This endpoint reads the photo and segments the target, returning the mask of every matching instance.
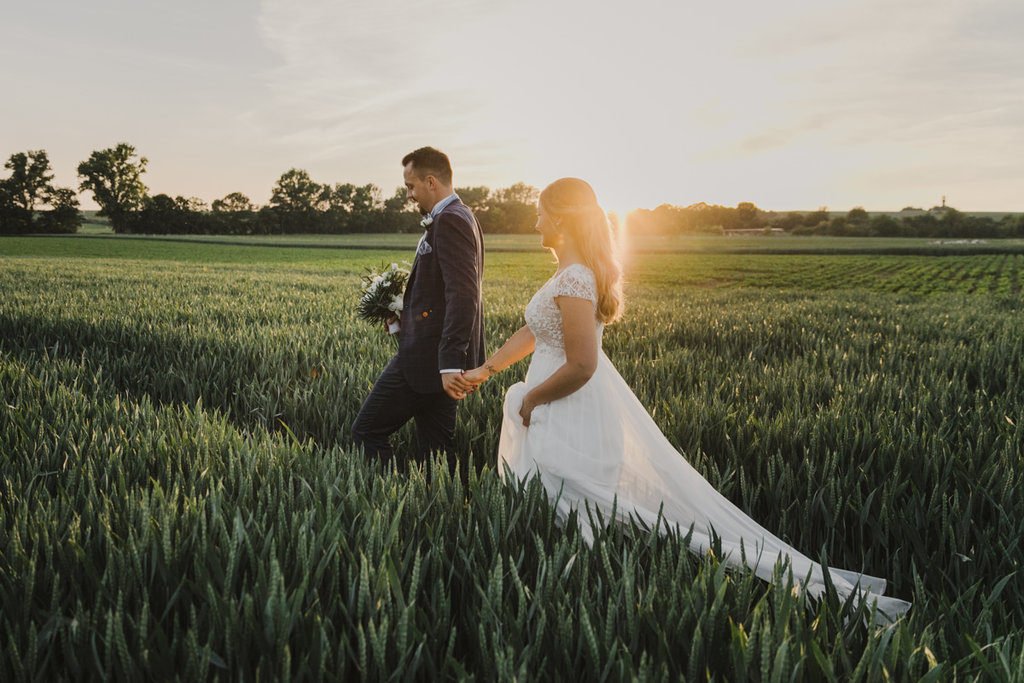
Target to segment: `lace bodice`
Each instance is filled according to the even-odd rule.
[[[597,292],[596,281],[593,272],[583,264],[572,264],[554,275],[536,292],[525,309],[525,319],[536,340],[535,353],[552,352],[564,353],[563,325],[560,311],[555,301],[556,297],[565,296],[585,299],[591,301],[595,306],[595,322],[599,346],[604,326],[596,317]]]

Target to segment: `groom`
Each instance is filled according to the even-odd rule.
[[[415,203],[424,217],[421,223],[426,232],[420,240],[404,295],[400,319],[399,348],[374,385],[352,427],[354,441],[367,454],[389,461],[395,456],[389,437],[411,419],[415,420],[418,444],[417,457],[422,460],[434,451],[448,451],[450,467],[455,468],[450,451],[454,433],[457,403],[474,387],[460,376],[463,371],[476,367],[485,359],[482,306],[483,241],[480,227],[471,210],[454,194],[451,164],[446,154],[425,146],[406,155],[402,160],[407,198]]]

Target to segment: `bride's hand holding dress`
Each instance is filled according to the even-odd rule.
[[[562,316],[565,354],[565,362],[549,377],[525,394],[519,413],[525,427],[530,427],[530,418],[534,408],[565,397],[575,392],[587,383],[596,370],[598,349],[597,336],[594,324],[594,307],[592,301],[575,297],[559,296],[554,299]]]

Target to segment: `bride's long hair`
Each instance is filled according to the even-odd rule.
[[[598,202],[595,192],[587,182],[578,178],[562,178],[551,183],[540,193],[539,204],[554,218],[559,219],[561,230],[575,240],[585,265],[594,272],[598,291],[597,314],[602,323],[609,324],[620,318],[623,305],[622,271],[608,218]]]

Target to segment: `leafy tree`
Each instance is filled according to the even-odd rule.
[[[521,182],[506,188],[502,188],[489,193],[485,205],[485,209],[477,216],[485,233],[530,233],[536,224],[536,205],[539,195],[539,189]]]
[[[1001,221],[1000,224],[1002,235],[1006,237],[1024,237],[1024,214],[1020,214],[1015,216],[1007,214]]]
[[[183,211],[198,213],[205,213],[208,209],[205,201],[197,197],[187,197],[179,196],[175,198],[175,202],[179,209]]]
[[[529,205],[531,208],[535,206],[539,197],[539,189],[524,183],[518,182],[509,187],[496,190],[492,196],[492,204],[504,204],[508,203]]]
[[[255,206],[247,196],[239,192],[233,192],[212,203],[212,213],[206,216],[207,232],[222,234],[252,234],[262,232],[266,229],[259,221]]]
[[[276,226],[271,232],[296,233],[320,233],[329,228],[331,187],[314,182],[307,171],[293,168],[283,174],[274,186],[269,204]]]
[[[272,191],[272,195],[269,203],[271,207],[284,211],[309,213],[329,208],[331,191],[329,187],[313,181],[307,171],[293,168],[286,172],[279,178]]]
[[[816,211],[805,214],[804,219],[804,225],[810,227],[819,226],[829,221],[829,215],[827,207],[819,207]]]
[[[418,212],[407,199],[407,189],[403,186],[399,186],[390,197],[384,199],[380,223],[381,229],[388,232],[411,233],[423,230],[419,224],[421,217]]]
[[[45,232],[68,233],[77,232],[82,222],[82,217],[79,211],[79,202],[76,191],[71,188],[52,188],[49,193],[49,203],[52,209],[45,211],[40,215],[40,229]]]
[[[328,202],[330,210],[347,215],[353,211],[354,205],[354,197],[357,187],[351,183],[338,183],[328,191]]]
[[[772,227],[779,228],[787,232],[791,232],[796,228],[803,225],[803,216],[798,212],[793,211],[789,212],[785,212],[775,218],[772,222]]]
[[[476,213],[481,213],[486,211],[489,207],[489,202],[491,194],[490,189],[485,186],[468,187],[456,188],[456,192],[464,204],[471,208]]]
[[[760,227],[762,223],[759,216],[760,211],[756,205],[750,202],[740,202],[736,207],[734,224],[737,228],[744,229],[752,229]]]
[[[32,231],[32,212],[20,206],[17,202],[7,179],[0,179],[0,234],[24,234]]]
[[[835,236],[850,236],[848,222],[845,216],[836,216],[830,220],[824,228],[824,234]]]
[[[384,218],[385,204],[380,188],[373,184],[359,186],[349,183],[336,184],[329,194],[330,229],[345,232],[377,232],[388,227]]]
[[[847,214],[846,218],[849,223],[858,224],[868,223],[869,219],[869,213],[862,207],[853,207]]]
[[[46,203],[52,190],[51,182],[54,178],[46,150],[31,150],[27,152],[13,154],[5,164],[5,168],[10,170],[11,174],[6,183],[9,198],[18,206],[30,212],[34,211],[37,203]]]
[[[113,228],[116,232],[125,231],[131,213],[141,210],[148,191],[141,179],[148,161],[145,157],[136,157],[136,149],[127,143],[120,143],[115,147],[93,152],[88,159],[78,166],[78,174],[81,179],[80,191],[92,191],[96,202],[100,207],[100,215],[109,217]]]
[[[934,215],[927,213],[920,215],[910,215],[902,218],[902,223],[904,227],[904,231],[908,236],[921,237],[934,237],[941,236],[939,222]]]
[[[407,189],[403,186],[399,186],[390,197],[384,199],[384,210],[390,212],[405,212],[416,213],[407,197]]]
[[[162,193],[146,198],[142,210],[134,214],[129,222],[131,232],[150,234],[175,234],[183,232],[183,224],[180,207],[175,199],[166,194]]]
[[[249,212],[255,210],[255,206],[247,196],[240,192],[233,192],[220,199],[214,200],[211,207],[213,212],[218,213],[241,212]]]
[[[0,232],[17,234],[34,233],[74,233],[81,224],[76,193],[70,188],[55,188],[52,184],[53,176],[47,153],[43,150],[32,150],[27,152],[13,154],[4,166],[11,171],[10,177],[0,180]],[[49,205],[49,209],[40,211],[38,204]]]
[[[356,187],[351,199],[352,212],[357,215],[368,215],[373,212],[378,210],[382,207],[383,201],[381,191],[376,185],[370,184]]]
[[[895,237],[900,235],[901,230],[901,226],[899,222],[891,216],[880,214],[873,217],[870,221],[870,230],[873,235],[881,237]]]
[[[485,233],[530,233],[536,223],[536,204],[539,194],[537,189],[523,183],[517,183],[509,187],[499,189],[491,193],[486,205],[486,210],[477,216]]]

